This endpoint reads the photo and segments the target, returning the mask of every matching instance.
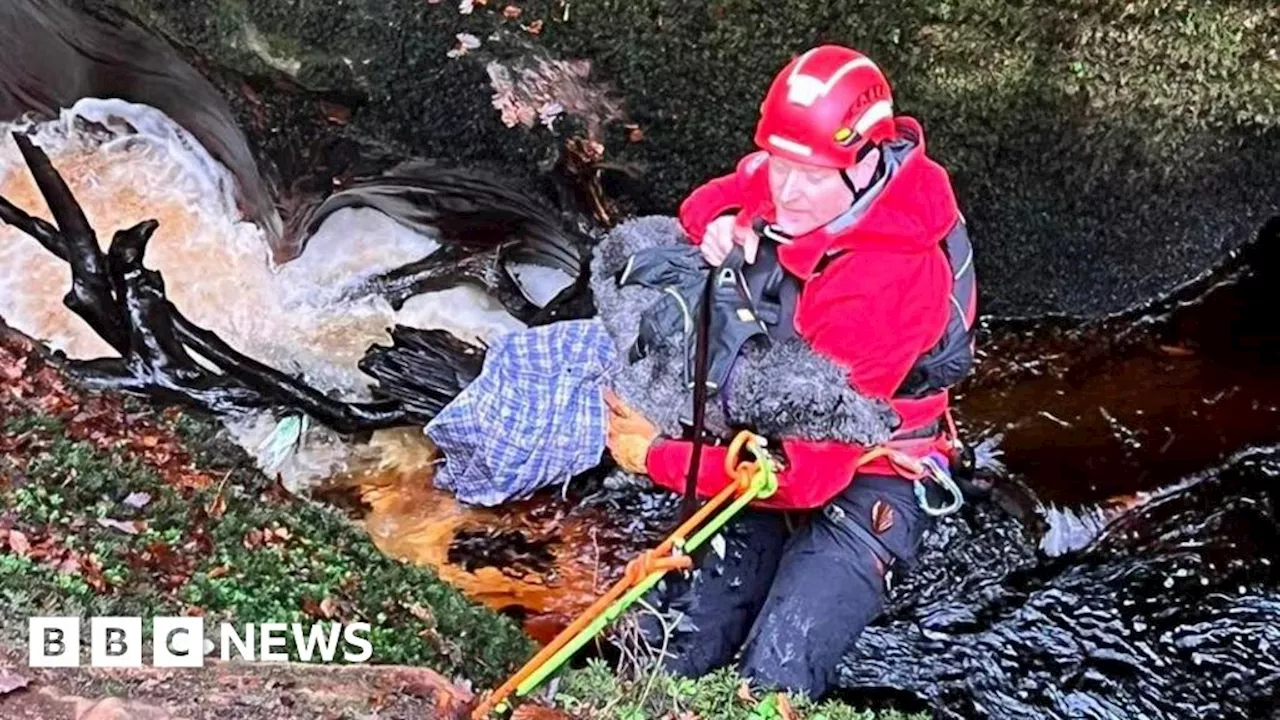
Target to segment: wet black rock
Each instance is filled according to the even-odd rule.
[[[1222,466],[1191,479],[1185,490],[1127,513],[1084,551],[1051,559],[1038,556],[1030,537],[1006,515],[986,506],[946,523],[929,540],[919,569],[895,588],[887,615],[863,635],[842,671],[842,684],[853,692],[879,696],[888,688],[924,699],[949,718],[1265,718],[1280,694],[1280,485],[1280,447],[1243,452]]]

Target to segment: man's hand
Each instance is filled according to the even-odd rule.
[[[710,223],[699,246],[703,256],[710,264],[717,267],[723,263],[735,244],[742,245],[746,259],[747,264],[754,263],[759,245],[759,238],[749,224],[744,226],[737,215],[720,217]]]
[[[625,404],[612,390],[605,388],[605,399],[610,411],[608,421],[607,446],[611,454],[620,467],[634,474],[647,475],[646,459],[650,448],[659,435],[658,429],[645,417]]]

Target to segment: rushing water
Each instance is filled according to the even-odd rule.
[[[194,322],[212,330],[244,354],[283,370],[302,374],[312,386],[350,398],[366,396],[370,380],[356,365],[371,344],[389,344],[393,325],[446,329],[463,339],[484,339],[522,325],[480,290],[469,285],[415,297],[397,311],[379,296],[345,297],[343,290],[377,274],[425,257],[439,246],[433,238],[413,233],[372,209],[344,209],[331,216],[310,240],[306,253],[293,262],[273,268],[262,231],[238,215],[231,175],[208,155],[192,137],[157,110],[140,105],[90,99],[64,111],[58,121],[39,125],[36,139],[68,182],[105,248],[114,232],[153,217],[160,225],[148,249],[146,264],[163,275],[170,299]],[[61,303],[71,280],[69,267],[21,232],[8,226],[0,228],[0,315],[12,326],[78,359],[111,354],[110,348]],[[0,140],[0,192],[30,213],[51,218],[6,129]],[[265,430],[259,419],[246,419],[236,430],[252,453]]]
[[[1133,318],[1092,328],[991,327],[978,374],[959,399],[961,421],[974,435],[1001,433],[1010,477],[996,490],[997,501],[946,521],[932,537],[924,564],[893,592],[888,613],[862,638],[844,679],[863,702],[885,688],[936,704],[954,717],[1249,717],[1266,706],[1280,676],[1280,612],[1274,479],[1280,466],[1270,449],[1234,455],[1240,448],[1280,443],[1280,337],[1268,297],[1277,275],[1273,253],[1256,253],[1254,272],[1156,320]],[[104,245],[113,231],[152,217],[161,221],[146,262],[163,274],[170,298],[185,314],[251,357],[305,376],[310,384],[349,398],[366,396],[369,380],[355,365],[372,343],[386,343],[393,324],[446,329],[464,338],[482,340],[521,324],[480,292],[467,286],[416,297],[397,310],[379,298],[344,294],[344,288],[433,252],[438,243],[370,210],[342,210],[327,219],[299,259],[273,268],[260,230],[237,215],[231,176],[187,134],[155,110],[114,101],[85,100],[37,130],[37,140],[68,181]],[[589,482],[496,510],[466,508],[430,485],[437,454],[418,428],[381,431],[357,446],[315,427],[289,457],[267,457],[274,420],[254,415],[228,424],[233,437],[288,484],[352,508],[383,552],[437,568],[445,579],[489,606],[519,614],[532,634],[545,640],[614,580],[633,553],[654,541],[671,517],[661,495],[607,491]],[[107,354],[109,348],[60,302],[71,280],[67,266],[14,229],[0,228],[0,314],[9,324],[77,358]],[[49,216],[7,133],[0,143],[0,192],[35,215]]]

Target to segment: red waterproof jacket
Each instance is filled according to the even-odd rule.
[[[919,357],[937,344],[946,330],[952,307],[952,269],[941,243],[961,220],[947,171],[926,155],[921,127],[911,118],[897,118],[899,135],[915,145],[905,152],[880,191],[853,222],[842,229],[822,228],[778,248],[779,263],[803,282],[794,317],[796,330],[816,351],[848,369],[850,383],[862,395],[887,399],[903,421],[896,434],[903,435],[938,422],[949,405],[946,389],[918,399],[893,397]],[[886,460],[875,460],[858,469],[857,462],[869,448],[833,441],[781,438],[786,467],[780,472],[778,492],[759,505],[792,509],[820,507],[845,489],[857,472],[894,474]],[[680,222],[692,242],[700,242],[710,222],[727,212],[774,221],[767,178],[767,156],[760,151],[741,160],[735,173],[712,180],[692,192],[680,207]],[[650,448],[646,470],[656,485],[683,493],[693,445],[690,441],[661,438]],[[697,494],[709,498],[728,483],[723,469],[727,447],[704,446]],[[922,443],[917,455],[926,454],[937,445]]]

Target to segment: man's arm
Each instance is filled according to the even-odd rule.
[[[768,201],[767,173],[764,168],[768,154],[761,151],[748,155],[740,160],[734,173],[712,179],[697,188],[681,203],[678,214],[682,228],[693,244],[701,243],[709,224],[719,217],[733,212],[746,211],[752,214],[758,214],[762,204]]]

